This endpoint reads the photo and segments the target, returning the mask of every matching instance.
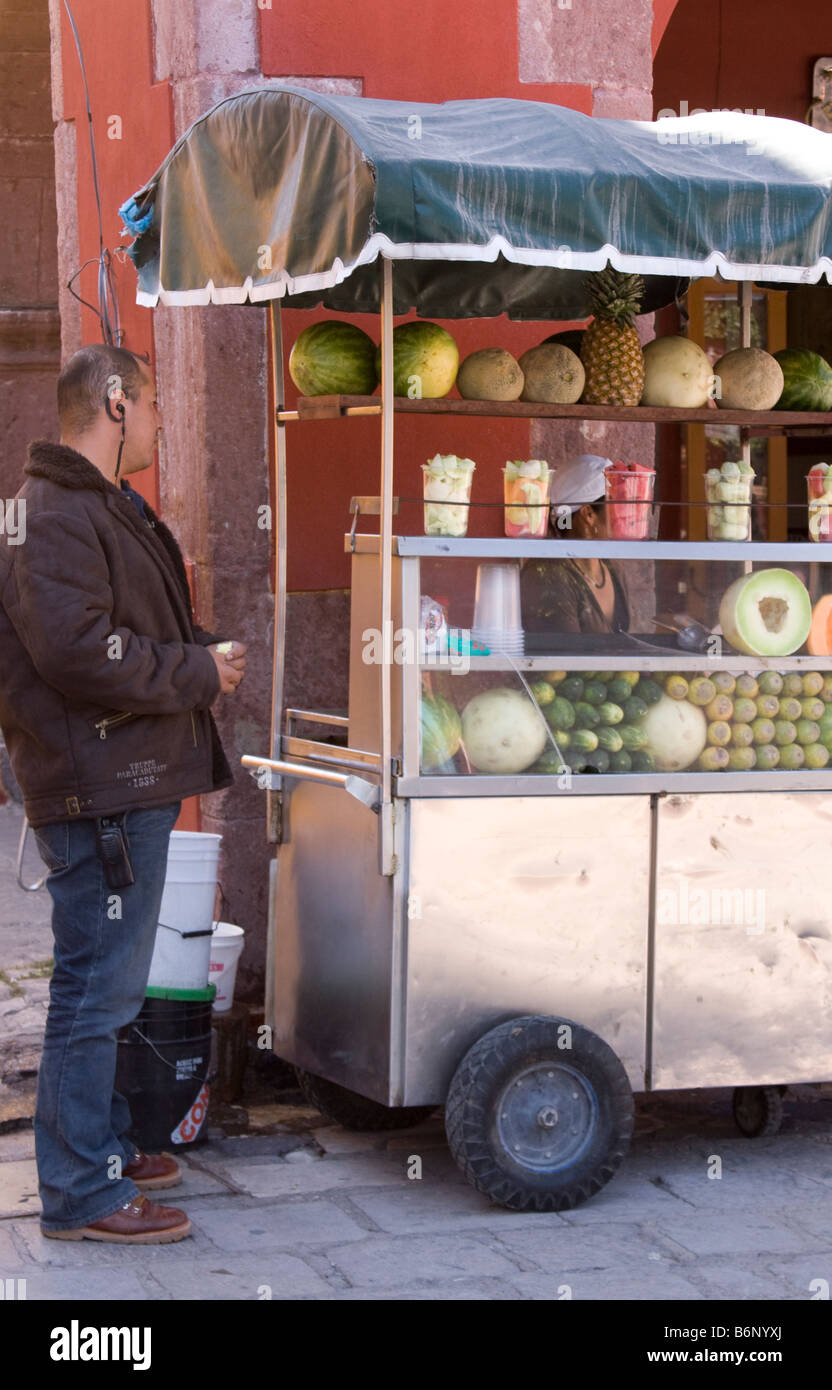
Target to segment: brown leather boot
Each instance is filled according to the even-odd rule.
[[[99,1221],[83,1227],[60,1231],[42,1231],[43,1235],[50,1238],[69,1240],[87,1239],[113,1243],[138,1244],[167,1243],[179,1241],[191,1233],[191,1224],[183,1210],[153,1203],[141,1193],[136,1199],[132,1199],[111,1215]]]
[[[123,1176],[131,1178],[141,1190],[155,1190],[172,1187],[182,1182],[182,1175],[177,1161],[172,1157],[164,1154],[150,1155],[138,1152],[135,1159],[122,1169]]]

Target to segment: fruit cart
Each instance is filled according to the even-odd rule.
[[[622,422],[714,422],[714,404],[654,405],[600,399],[506,400],[453,397],[435,381],[437,342],[394,340],[394,315],[416,310],[420,320],[495,317],[564,322],[588,317],[587,277],[611,267],[643,278],[642,312],[674,301],[691,278],[718,273],[740,284],[744,347],[749,347],[750,285],[832,280],[829,137],[790,122],[726,114],[650,124],[597,119],[530,101],[394,103],[268,86],[221,102],[184,135],[155,176],[125,209],[144,304],[267,303],[273,359],[277,579],[271,748],[242,758],[268,796],[268,834],[277,847],[271,885],[267,1011],[276,1053],[296,1066],[307,1093],[329,1117],[357,1128],[399,1127],[444,1104],[449,1145],[467,1179],[510,1208],[562,1209],[595,1194],[621,1164],[633,1127],[633,1093],[697,1087],[734,1087],[736,1121],[747,1135],[775,1132],[785,1087],[832,1077],[832,649],[829,620],[832,546],[748,539],[748,442],[753,432],[830,431],[830,410],[722,408],[720,422],[743,427],[741,456],[708,480],[711,540],[658,539],[649,494],[615,504],[623,527],[595,541],[523,523],[522,506],[493,509],[487,536],[466,535],[466,499],[441,485],[463,477],[465,461],[435,463],[431,510],[394,495],[394,437],[414,414],[457,415]],[[380,417],[379,495],[343,500],[351,579],[349,706],[342,714],[284,708],[287,437],[321,418]],[[281,305],[380,314],[380,390],[327,391],[346,374],[326,338],[292,370],[315,390],[286,409]],[[594,633],[559,627],[547,618],[546,589],[576,560],[612,563],[630,596],[627,628]],[[502,460],[478,461],[470,504],[503,502]],[[359,380],[369,363],[356,338],[346,377]]]

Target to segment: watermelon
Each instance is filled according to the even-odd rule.
[[[295,385],[304,396],[315,396],[333,394],[367,395],[374,391],[378,382],[375,364],[375,343],[365,332],[356,326],[336,320],[327,320],[311,325],[302,331],[293,346],[289,360],[289,371]]]
[[[421,769],[423,773],[442,771],[454,772],[451,761],[460,747],[462,732],[460,715],[450,701],[440,694],[431,697],[423,695],[421,706],[421,726],[422,742]]]
[[[784,377],[784,388],[775,408],[800,411],[832,411],[832,368],[826,360],[818,354],[807,349],[787,348],[772,354],[782,369]]]
[[[412,321],[395,327],[393,335],[394,378],[394,395],[415,398],[437,398],[445,396],[454,385],[459,367],[459,354],[457,345],[451,334],[437,324],[426,321]],[[376,350],[375,365],[379,380],[381,376],[381,346]]]

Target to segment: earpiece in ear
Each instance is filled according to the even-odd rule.
[[[126,398],[124,391],[120,388],[115,388],[109,392],[105,399],[105,409],[110,419],[117,423],[123,423],[124,413],[124,406],[122,403]],[[115,409],[119,414],[114,414],[111,403],[115,403]]]

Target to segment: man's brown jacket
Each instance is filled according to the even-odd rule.
[[[25,481],[17,495],[17,544],[11,534],[0,536],[0,725],[31,825],[115,813],[138,806],[149,807],[228,787],[234,781],[209,708],[220,692],[220,674],[206,646],[222,639],[195,626],[184,565],[175,539],[147,505],[144,518],[132,500],[77,451],[45,440],[30,445]],[[20,499],[25,500],[25,521],[19,510]]]

